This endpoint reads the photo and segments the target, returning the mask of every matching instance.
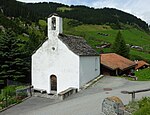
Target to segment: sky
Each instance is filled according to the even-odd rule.
[[[114,8],[127,12],[136,16],[139,18],[140,18],[145,21],[150,25],[150,0],[16,0],[19,1],[28,3],[47,2],[54,2],[70,5],[85,5],[90,7],[101,8],[107,7],[111,8]]]

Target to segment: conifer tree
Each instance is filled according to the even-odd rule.
[[[118,54],[124,57],[129,58],[129,54],[130,50],[128,46],[127,46],[123,37],[120,31],[119,31],[112,46],[112,50],[113,52]]]
[[[16,80],[21,77],[25,77],[25,72],[28,68],[24,65],[26,65],[24,59],[24,52],[21,52],[20,49],[20,45],[19,47],[20,42],[17,38],[15,34],[15,33],[10,30],[6,31],[4,32],[0,32],[0,77],[2,77],[8,79]]]

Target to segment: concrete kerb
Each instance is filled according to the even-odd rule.
[[[105,76],[103,75],[101,75],[96,78],[92,80],[86,84],[82,87],[79,89],[82,90],[87,89],[88,88],[99,81],[101,79]]]

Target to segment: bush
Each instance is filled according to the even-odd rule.
[[[142,99],[143,100],[138,101],[139,109],[133,114],[136,115],[150,115],[150,97],[148,98],[146,97]]]
[[[21,99],[23,99],[28,96],[27,93],[22,91],[17,94],[17,97],[16,94],[16,89],[20,89],[26,87],[24,86],[18,86],[20,87],[12,86],[8,86],[3,89],[1,94],[0,95],[0,109],[4,109],[3,108],[8,106],[12,104],[19,103],[23,100]]]
[[[3,109],[4,105],[3,102],[4,98],[2,94],[0,94],[0,109]]]
[[[75,27],[83,24],[84,23],[77,21],[79,20],[70,20],[68,23],[68,25],[72,26],[70,27]]]
[[[15,86],[8,86],[4,88],[3,91],[3,95],[6,96],[6,95],[9,96],[13,96],[17,93],[16,92]]]
[[[134,113],[134,115],[150,115],[150,106],[147,106],[143,107]]]

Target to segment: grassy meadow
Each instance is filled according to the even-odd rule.
[[[138,78],[138,81],[150,81],[150,68],[145,68],[147,69],[143,69],[135,72],[135,74]]]
[[[86,39],[88,44],[89,44],[99,52],[100,52],[100,48],[96,48],[96,46],[100,45],[106,42],[112,44],[114,41],[117,34],[119,30],[115,29],[112,29],[111,26],[107,25],[96,25],[86,24],[82,24],[82,22],[79,22],[76,20],[64,18],[63,21],[63,33],[72,35],[81,36],[85,38]],[[127,44],[144,47],[143,48],[144,52],[132,49],[130,51],[130,58],[133,60],[137,59],[140,60],[144,60],[150,63],[150,53],[147,52],[150,52],[150,35],[147,33],[141,30],[129,25],[123,25],[124,29],[120,30]],[[46,21],[42,20],[39,20],[39,24],[44,27],[46,27]],[[111,49],[109,48],[104,48],[103,51],[106,52],[111,52]],[[66,10],[66,8],[62,8],[58,10]],[[67,10],[69,10],[68,8]]]
[[[114,41],[117,34],[119,30],[115,29],[113,29],[108,25],[91,25],[79,23],[79,25],[77,22],[76,26],[73,26],[69,24],[70,21],[74,21],[75,20],[67,19],[65,18],[63,21],[63,29],[65,34],[68,34],[80,36],[84,37],[87,41],[88,45],[89,44],[99,52],[101,50],[95,47],[106,42],[112,44]],[[120,30],[126,42],[126,43],[131,45],[143,47],[144,52],[139,51],[137,50],[131,49],[130,54],[132,56],[130,56],[132,60],[137,59],[142,59],[147,61],[150,62],[150,54],[147,52],[150,52],[150,35],[147,33],[141,30],[129,25],[124,25],[124,29]],[[105,52],[111,52],[111,50],[110,48],[106,48],[102,50]]]

